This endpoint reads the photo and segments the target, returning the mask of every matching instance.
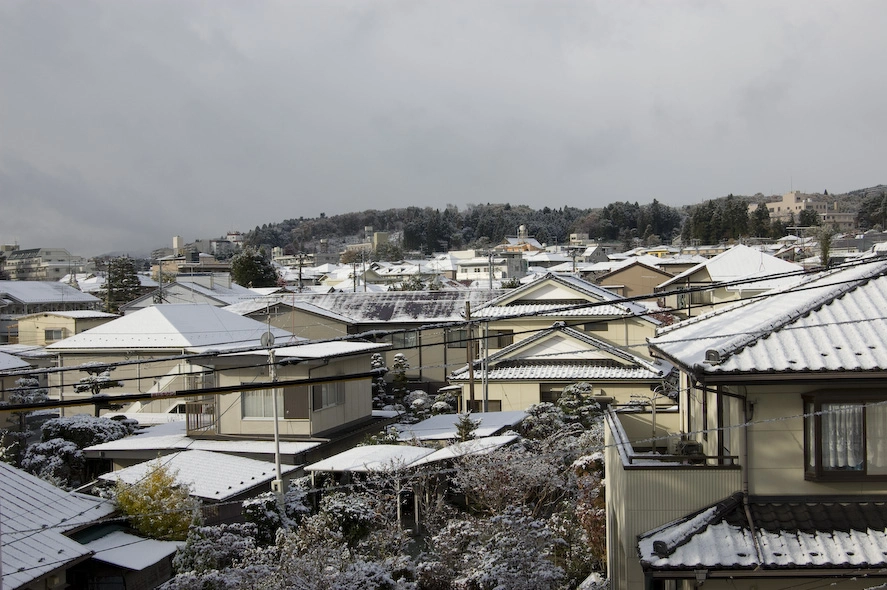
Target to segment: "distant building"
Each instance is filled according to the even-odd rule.
[[[793,221],[798,222],[800,213],[805,210],[811,210],[816,212],[823,225],[833,226],[844,231],[855,227],[855,215],[851,213],[838,211],[838,205],[836,201],[830,205],[827,201],[816,200],[809,195],[805,195],[797,191],[792,191],[781,196],[780,200],[766,203],[771,220],[786,222]],[[749,208],[749,214],[757,208],[757,204],[751,204]]]
[[[5,270],[11,280],[50,281],[57,281],[67,274],[87,272],[91,266],[88,260],[80,256],[72,255],[64,248],[34,248],[30,249],[14,249],[6,252]]]

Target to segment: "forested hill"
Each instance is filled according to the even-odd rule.
[[[525,225],[529,235],[546,244],[565,244],[571,233],[587,233],[592,239],[629,241],[633,238],[668,240],[679,234],[684,214],[680,210],[662,204],[655,200],[650,204],[617,202],[600,209],[582,209],[571,207],[534,209],[524,205],[497,204],[471,205],[462,210],[450,205],[442,209],[413,207],[383,210],[370,210],[327,217],[290,219],[279,223],[257,227],[246,235],[247,243],[254,246],[274,246],[306,252],[312,252],[322,238],[333,244],[344,242],[364,235],[365,227],[402,236],[402,248],[406,251],[436,252],[473,247],[483,247],[501,243],[506,236],[516,236],[520,226]]]
[[[547,245],[568,243],[570,233],[583,233],[598,241],[617,241],[629,247],[633,244],[653,245],[667,243],[678,237],[710,244],[750,237],[777,238],[784,236],[784,224],[772,222],[765,212],[749,216],[749,206],[779,198],[758,194],[751,196],[726,196],[679,208],[664,205],[655,200],[649,204],[614,202],[602,208],[582,209],[571,207],[534,209],[526,205],[488,204],[470,205],[462,210],[450,204],[444,208],[416,207],[382,210],[370,210],[327,217],[290,219],[257,227],[246,235],[246,244],[257,247],[281,247],[288,253],[315,251],[321,239],[327,239],[334,252],[343,244],[364,240],[367,226],[378,232],[388,232],[404,252],[417,251],[427,254],[453,249],[482,248],[501,243],[505,237],[517,235],[520,225],[526,226],[528,235]],[[841,194],[805,194],[805,198],[837,203],[840,210],[857,213],[860,228],[866,229],[887,223],[887,203],[884,184]]]

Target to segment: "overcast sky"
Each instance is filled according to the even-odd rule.
[[[780,194],[790,190],[842,192],[887,182],[884,132],[887,127],[887,1],[631,1],[406,0],[170,1],[0,1],[0,242],[29,247],[64,247],[86,257],[113,251],[145,252],[171,244],[174,234],[191,241],[288,219],[394,207],[506,202],[537,207],[598,207],[617,200],[685,205],[728,194]]]

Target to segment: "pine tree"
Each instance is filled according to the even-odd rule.
[[[272,287],[277,285],[278,277],[276,272],[270,262],[262,252],[258,252],[253,249],[249,248],[232,258],[231,279],[238,284],[245,287]]]
[[[105,311],[109,313],[118,313],[121,306],[139,297],[141,293],[141,284],[136,271],[134,261],[128,257],[120,257],[107,261],[105,282],[102,286],[101,291]]]

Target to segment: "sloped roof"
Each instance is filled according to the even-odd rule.
[[[295,299],[290,299],[287,295],[287,302],[303,301],[352,319],[357,324],[417,323],[461,321],[465,303],[469,302],[473,309],[502,292],[500,291],[478,290],[451,291],[391,291],[383,293],[363,293],[295,294]]]
[[[164,466],[177,472],[177,481],[189,487],[192,496],[214,501],[224,501],[244,493],[259,486],[268,486],[272,480],[276,478],[276,468],[273,462],[264,461],[209,451],[192,449],[163,456],[161,460]],[[156,467],[156,461],[147,461],[119,470],[101,475],[100,479],[110,482],[122,481],[131,484],[141,481]],[[281,465],[282,474],[287,474],[299,469],[293,465]]]
[[[673,368],[667,363],[649,361],[581,331],[556,323],[551,328],[540,331],[491,355],[488,360],[487,378],[491,380],[590,380],[657,380],[667,375]],[[451,380],[460,381],[468,378],[468,365],[452,372]],[[482,362],[475,361],[475,371]]]
[[[887,369],[887,321],[884,317],[887,301],[887,260],[870,259],[864,262],[842,266],[798,281],[793,287],[771,292],[765,297],[742,301],[728,307],[661,329],[650,345],[653,350],[694,372],[710,375],[778,373],[841,372],[881,371]]]
[[[91,555],[90,549],[67,537],[63,533],[94,522],[114,512],[113,502],[79,494],[66,492],[38,478],[0,461],[0,542],[2,549],[3,588],[17,588],[28,584],[55,570],[76,562]]]
[[[73,319],[110,319],[120,317],[116,314],[93,310],[70,310],[68,311],[48,311],[29,314],[20,318],[20,320],[26,319],[31,317],[50,316],[55,316]]]
[[[509,434],[507,435],[502,435],[477,438],[453,444],[438,450],[412,463],[409,467],[415,467],[426,464],[468,456],[488,454],[505,446],[521,438],[516,434]]]
[[[18,357],[4,352],[0,351],[0,371],[20,369],[24,369],[30,367],[31,365]]]
[[[51,303],[58,302],[71,303],[100,303],[100,299],[66,284],[52,281],[21,281],[1,280],[0,285],[0,299],[9,299],[15,302],[25,304]]]
[[[738,493],[718,503],[638,536],[638,547],[642,567],[649,572],[706,569],[710,571],[735,570],[847,569],[855,573],[861,568],[881,569],[887,566],[887,498],[827,499],[811,501],[805,497],[776,499],[750,498],[746,514],[742,495]]]
[[[270,306],[280,305],[321,316],[348,324],[354,322],[354,320],[333,310],[322,307],[303,299],[301,294],[288,293],[253,299],[226,306],[224,309],[244,316],[264,311]]]
[[[153,565],[176,552],[185,542],[165,541],[143,538],[120,530],[116,530],[95,540],[84,543],[84,546],[95,553],[92,558],[99,561],[134,571],[140,571]]]
[[[796,272],[803,270],[800,265],[783,260],[759,250],[741,244],[737,244],[729,249],[682,272],[659,285],[660,289],[680,283],[704,269],[709,275],[711,282],[725,282],[748,278],[755,279],[765,276]],[[771,288],[775,285],[770,284],[760,288],[764,289]],[[751,283],[748,287],[753,287],[755,283]],[[794,279],[788,279],[789,283]]]
[[[435,449],[406,445],[370,445],[355,447],[323,460],[305,467],[305,471],[310,472],[362,472],[395,470],[403,468],[421,458],[433,453]]]
[[[262,335],[269,330],[265,323],[250,319],[209,304],[165,304],[144,308],[47,346],[47,350],[130,349],[191,349],[199,347],[233,345],[243,347],[258,346]],[[297,339],[294,335],[284,330],[271,328],[272,332],[281,343],[286,339]]]
[[[395,424],[394,426],[399,432],[399,440],[403,441],[420,440],[450,440],[458,438],[457,427],[460,415],[454,414],[439,414],[414,424]],[[500,412],[472,413],[471,419],[478,422],[478,426],[474,432],[476,438],[482,438],[496,435],[504,431],[515,427],[526,418],[527,413],[523,411],[506,411]]]
[[[504,318],[515,316],[543,315],[550,317],[580,317],[593,316],[620,317],[634,315],[658,325],[659,321],[645,316],[649,311],[643,306],[624,300],[609,290],[576,277],[549,273],[532,282],[506,292],[485,304],[472,309],[472,318]],[[547,282],[553,291],[559,291],[564,294],[559,297],[548,296],[544,298],[533,297]],[[588,303],[573,303],[577,299],[584,300]]]

